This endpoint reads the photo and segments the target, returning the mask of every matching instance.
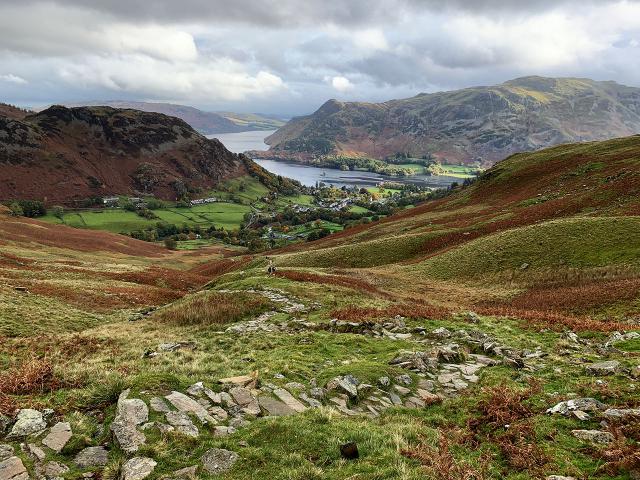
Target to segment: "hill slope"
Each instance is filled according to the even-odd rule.
[[[502,161],[484,173],[476,183],[443,199],[426,203],[368,226],[360,226],[311,244],[295,246],[285,251],[300,250],[300,254],[284,255],[282,262],[290,265],[363,267],[405,261],[415,262],[484,236],[510,229],[527,226],[550,220],[577,217],[609,217],[640,215],[640,135],[601,142],[564,145],[534,153],[518,154]]]
[[[69,108],[54,106],[42,112],[27,116],[22,121],[0,116],[0,200],[19,198],[45,199],[49,202],[67,202],[76,199],[113,194],[154,194],[162,198],[173,199],[186,187],[210,188],[222,180],[246,174],[246,158],[230,153],[218,140],[210,140],[199,134],[182,120],[164,115],[133,110],[119,110],[108,107],[87,107]]]
[[[526,77],[495,86],[470,88],[456,91],[417,95],[410,99],[394,100],[379,104],[329,101],[312,115],[296,118],[265,140],[271,147],[268,155],[303,160],[315,155],[336,154],[365,156],[381,159],[400,152],[416,157],[431,155],[442,161],[467,162],[480,161],[486,166],[517,152],[535,150],[570,142],[600,140],[640,133],[640,89],[620,85],[614,82],[599,82],[587,79]]]

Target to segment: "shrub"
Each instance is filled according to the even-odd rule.
[[[177,242],[174,238],[168,237],[166,239],[165,237],[164,243],[165,247],[170,250],[176,250],[177,248]]]
[[[60,383],[54,374],[52,363],[48,359],[42,360],[31,360],[5,372],[0,375],[0,394],[11,395],[18,395],[37,394],[54,390],[60,386]]]

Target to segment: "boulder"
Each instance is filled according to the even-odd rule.
[[[464,352],[460,350],[460,346],[458,344],[452,343],[445,345],[441,346],[434,350],[433,354],[441,363],[454,364],[461,363],[465,361],[465,356]]]
[[[12,456],[7,459],[0,462],[0,480],[29,480],[29,475],[25,467],[20,458],[16,456]]]
[[[614,441],[614,437],[611,433],[603,431],[595,430],[572,430],[572,434],[577,438],[581,440],[593,443],[600,444],[606,444],[610,443]]]
[[[247,405],[252,402],[253,398],[251,392],[248,388],[242,387],[234,387],[229,389],[229,393],[237,404],[243,406]]]
[[[71,425],[67,422],[57,422],[51,429],[49,433],[42,441],[43,444],[57,453],[61,451],[70,439],[72,435]]]
[[[145,403],[139,399],[128,399],[129,390],[124,390],[120,396],[117,405],[117,414],[110,427],[122,449],[129,454],[135,453],[146,440],[145,435],[136,427],[148,420],[148,409]]]
[[[601,376],[612,375],[618,373],[620,369],[620,362],[614,360],[608,361],[591,364],[586,366],[586,370],[589,374],[597,376]]]
[[[73,461],[82,469],[105,466],[108,462],[108,452],[103,446],[96,446],[94,447],[88,447],[79,452]]]
[[[43,431],[47,426],[42,413],[33,409],[23,409],[18,412],[16,423],[13,426],[7,438],[16,438],[28,436]]]
[[[154,397],[150,399],[150,406],[155,412],[164,413],[171,411],[170,407],[169,407],[163,399],[159,397]]]
[[[216,475],[224,473],[231,469],[239,457],[237,453],[224,449],[215,448],[209,450],[203,455],[201,459],[204,470],[210,474]]]
[[[197,468],[199,468],[195,465],[193,466],[187,467],[176,471],[171,474],[167,475],[161,477],[161,480],[196,480]]]
[[[154,470],[157,463],[153,459],[145,457],[134,457],[127,461],[123,466],[121,476],[122,480],[142,480],[148,477]]]

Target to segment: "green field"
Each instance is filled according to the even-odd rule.
[[[469,166],[448,164],[437,164],[436,170],[438,175],[443,175],[460,178],[472,178],[476,176],[476,173],[480,171],[478,168]]]
[[[178,226],[187,225],[192,227],[199,226],[204,229],[214,225],[218,228],[222,227],[228,230],[238,229],[245,213],[251,212],[251,206],[221,202],[187,208],[169,208],[153,210],[158,219],[146,219],[133,212],[120,209],[99,209],[83,211],[75,211],[64,214],[62,221],[50,214],[42,218],[42,220],[57,224],[63,223],[72,227],[104,230],[115,233],[128,233],[154,226],[159,222],[174,224]]]

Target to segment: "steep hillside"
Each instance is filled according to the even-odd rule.
[[[410,99],[394,100],[379,104],[329,101],[312,115],[293,119],[265,141],[272,147],[265,155],[301,160],[329,154],[364,156],[380,159],[403,152],[415,158],[430,155],[444,163],[480,161],[485,167],[516,152],[536,150],[563,143],[600,140],[640,133],[640,89],[620,85],[614,82],[599,82],[587,79],[526,77],[495,86],[469,88],[463,90],[419,95]]]
[[[0,116],[0,201],[18,198],[44,199],[48,202],[68,202],[89,197],[117,194],[154,194],[162,198],[174,199],[186,188],[210,188],[223,180],[246,174],[248,159],[231,153],[217,140],[210,140],[199,134],[182,120],[164,115],[133,110],[120,110],[109,107],[87,107],[69,108],[54,106],[42,112],[30,115],[21,120]]]
[[[16,120],[21,120],[29,114],[30,112],[26,110],[4,103],[0,103],[0,116],[7,117]]]

